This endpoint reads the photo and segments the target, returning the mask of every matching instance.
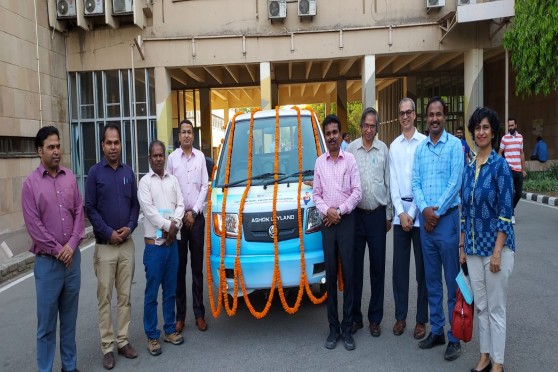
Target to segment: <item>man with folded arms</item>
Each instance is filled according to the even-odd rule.
[[[451,328],[452,313],[455,305],[457,285],[455,279],[459,271],[459,247],[460,221],[458,207],[460,203],[459,195],[464,165],[461,141],[456,137],[447,133],[444,128],[447,114],[447,106],[441,97],[432,97],[426,107],[429,137],[419,144],[415,152],[413,165],[412,180],[413,197],[419,210],[420,231],[430,312],[431,331],[427,338],[419,342],[420,349],[428,349],[446,343],[444,332],[445,320],[443,304],[444,297],[442,279],[442,267],[447,291],[447,309],[450,328],[448,332],[448,344],[444,357],[447,361],[453,361],[461,355],[460,341],[452,335]]]
[[[75,336],[81,278],[80,263],[81,259],[79,245],[84,236],[84,227],[83,204],[74,174],[68,169],[60,165],[61,153],[59,130],[51,125],[40,129],[35,138],[35,145],[40,158],[40,164],[25,180],[22,190],[22,210],[25,223],[32,240],[30,251],[35,254],[34,272],[37,298],[37,356],[38,372],[52,372],[56,348],[57,321],[60,320],[60,350],[62,371],[76,371],[77,356]]]
[[[158,319],[157,312],[157,302],[159,287],[162,286],[162,302],[164,325],[164,332],[163,341],[178,345],[182,344],[184,340],[180,333],[176,331],[175,320],[175,310],[176,278],[178,267],[178,251],[176,238],[179,237],[184,211],[183,197],[177,178],[165,171],[165,146],[163,142],[156,140],[150,144],[149,153],[150,172],[140,180],[138,191],[138,198],[144,215],[145,241],[145,247],[143,259],[146,275],[146,285],[144,301],[144,328],[148,341],[147,348],[151,355],[156,356],[162,353],[159,341],[161,332],[157,328]]]
[[[425,335],[425,324],[428,320],[428,301],[424,270],[424,265],[419,225],[418,210],[414,200],[411,185],[411,176],[415,151],[417,147],[426,137],[417,130],[414,124],[416,119],[415,104],[411,98],[403,98],[399,105],[399,120],[402,132],[390,145],[390,190],[394,210],[393,253],[393,259],[392,280],[396,322],[393,328],[394,335],[402,335],[405,329],[408,310],[409,290],[409,271],[410,265],[411,243],[413,247],[417,288],[416,321],[415,329],[413,334],[415,339],[422,339]]]
[[[136,177],[131,167],[120,162],[122,145],[119,126],[113,124],[108,124],[103,128],[102,143],[104,158],[90,169],[87,178],[85,196],[86,212],[92,225],[96,241],[94,256],[94,268],[97,280],[98,317],[104,368],[109,370],[115,367],[114,349],[115,341],[113,327],[111,303],[113,286],[117,292],[117,330],[116,341],[118,353],[129,359],[137,358],[137,353],[129,342],[129,327],[131,316],[131,289],[135,266],[135,248],[131,235],[138,223],[139,209],[137,194]]]

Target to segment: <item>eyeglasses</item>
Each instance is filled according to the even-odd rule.
[[[413,110],[407,110],[405,111],[400,111],[399,114],[400,117],[403,118],[406,116],[408,117],[415,111]]]
[[[364,124],[366,125],[362,125],[362,129],[365,130],[372,130],[370,131],[376,130],[377,126],[378,125],[368,125]]]

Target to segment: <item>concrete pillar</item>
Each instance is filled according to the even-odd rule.
[[[209,88],[200,88],[199,93],[200,106],[199,108],[200,112],[201,130],[200,129],[201,137],[201,151],[207,156],[212,156],[212,116],[211,107],[210,92]]]
[[[347,110],[347,80],[337,80],[336,98],[336,102],[337,110],[336,115],[340,118],[342,126],[342,132],[348,132],[348,126],[347,117],[348,119]]]
[[[271,79],[271,66],[270,62],[260,62],[260,81],[261,101],[260,105],[262,109],[274,109],[273,103],[273,99]]]
[[[373,107],[377,108],[376,103],[376,82],[375,55],[366,55],[363,60],[361,73],[362,79],[362,100],[363,108],[368,107]]]
[[[464,96],[464,128],[466,124],[475,109],[484,105],[483,62],[483,49],[472,49],[464,53]],[[468,130],[463,130],[470,148],[475,144]]]
[[[279,105],[280,105],[279,100],[279,85],[275,83],[272,83],[271,86],[271,104],[272,108],[274,108]]]
[[[172,106],[171,79],[165,67],[155,67],[155,93],[156,105],[157,127],[157,138],[166,143],[168,149],[172,149],[174,143],[172,133],[173,124],[172,117]]]

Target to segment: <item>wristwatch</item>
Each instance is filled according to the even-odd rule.
[[[338,209],[336,210],[339,215],[340,216],[341,216],[341,212],[340,208],[336,208]]]
[[[192,215],[194,219],[197,217],[198,213],[196,211],[192,210],[191,211]]]

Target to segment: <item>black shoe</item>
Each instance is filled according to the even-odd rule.
[[[458,342],[448,342],[448,345],[446,351],[444,355],[444,359],[448,361],[453,361],[457,359],[461,354],[461,348],[459,340]]]
[[[344,346],[346,350],[354,350],[355,348],[355,343],[351,333],[347,332],[344,332],[343,335]]]
[[[418,343],[420,349],[430,349],[438,345],[442,345],[446,343],[444,334],[440,335],[436,335],[431,332],[430,333],[427,338],[419,342],[419,345]]]
[[[336,346],[337,342],[339,339],[339,333],[334,333],[336,332],[331,331],[326,341],[325,346],[328,349],[334,349]]]
[[[476,370],[475,368],[471,369],[471,372],[490,372],[492,368],[492,364],[490,360],[488,364],[488,365],[482,369],[480,370]]]
[[[358,330],[363,328],[363,322],[353,322],[351,329],[351,333],[354,334],[358,331]]]

